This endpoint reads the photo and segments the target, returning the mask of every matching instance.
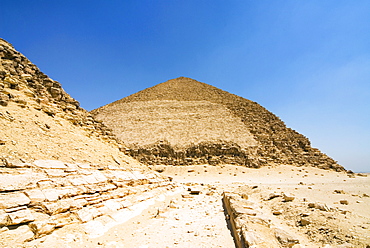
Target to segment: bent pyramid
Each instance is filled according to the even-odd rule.
[[[344,170],[333,159],[322,153],[317,149],[311,147],[310,142],[306,137],[289,128],[275,115],[267,110],[257,103],[224,91],[210,85],[185,77],[180,77],[154,86],[92,111],[93,115],[111,129],[116,136],[126,144],[128,154],[149,165],[162,164],[184,165],[191,164],[239,164],[251,167],[257,167],[276,164],[293,164],[298,166],[307,165],[327,169]]]

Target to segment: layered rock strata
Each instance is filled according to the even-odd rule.
[[[128,147],[127,152],[142,162],[148,164],[171,164],[175,165],[198,164],[218,164],[223,163],[244,165],[250,167],[258,167],[271,164],[292,164],[300,166],[307,165],[326,169],[343,170],[335,161],[315,148],[312,148],[309,139],[288,127],[275,115],[267,110],[257,103],[229,93],[209,85],[187,78],[181,77],[154,86],[92,111],[92,114],[110,128]]]
[[[24,242],[37,242],[37,239],[51,233],[56,229],[67,225],[87,223],[100,218],[110,219],[111,222],[118,221],[120,211],[172,189],[172,185],[152,171],[131,170],[118,165],[103,169],[80,163],[75,164],[54,160],[37,160],[32,163],[7,164],[7,167],[0,167],[0,247],[21,247]]]

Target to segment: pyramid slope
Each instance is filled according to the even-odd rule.
[[[272,164],[285,164],[310,165],[322,168],[340,170],[344,169],[332,159],[318,150],[311,147],[310,142],[306,137],[289,128],[275,115],[256,103],[201,82],[189,78],[181,77],[157,85],[134,94],[92,111],[93,115],[107,125],[127,146],[131,148],[128,152],[143,162],[150,164],[160,163],[167,164],[227,163],[243,164],[252,167],[257,167]],[[192,123],[193,120],[188,117],[193,114],[199,119],[203,118],[204,122],[198,122],[185,128],[178,120],[180,114],[188,118],[182,118],[183,123]],[[213,116],[213,120],[209,115],[212,108],[205,108],[200,112],[193,111],[206,103],[219,109]],[[236,139],[226,139],[231,135],[221,135],[234,129]],[[194,132],[187,136],[177,130],[193,130]],[[200,134],[206,130],[213,134],[208,137]],[[172,140],[182,140],[181,148]],[[209,123],[219,122],[220,126],[213,126]],[[193,106],[186,109],[185,105]],[[218,133],[219,139],[214,139]],[[156,136],[158,142],[153,142]],[[132,129],[124,128],[132,126]],[[226,120],[223,124],[221,120]]]
[[[0,150],[0,166],[2,161],[25,162],[30,162],[40,159],[50,159],[73,163],[91,163],[102,167],[112,164],[117,164],[114,160],[127,161],[121,164],[138,163],[133,159],[123,154],[119,149],[121,145],[113,134],[101,123],[96,121],[87,111],[80,107],[78,102],[65,92],[59,82],[53,80],[43,73],[23,55],[14,49],[13,45],[0,38]]]

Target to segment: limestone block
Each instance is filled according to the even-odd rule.
[[[45,196],[45,198],[46,200],[51,202],[53,201],[57,201],[59,198],[60,192],[58,190],[54,189],[43,189],[42,191]]]
[[[241,231],[242,237],[243,242],[246,248],[247,247],[261,247],[257,245],[260,243],[260,239],[258,235],[254,232],[252,231],[248,231],[243,228],[242,233]]]
[[[87,176],[83,176],[83,180],[88,184],[94,184],[98,183],[98,181],[95,177],[94,175],[85,175]]]
[[[146,179],[146,176],[142,173],[138,171],[133,171],[131,172],[135,179],[142,180],[142,179]]]
[[[112,211],[116,211],[124,207],[122,205],[118,200],[112,199],[110,200],[108,200],[104,202],[104,206],[111,210]]]
[[[27,222],[34,221],[35,218],[33,216],[30,210],[29,209],[25,209],[25,210],[16,211],[16,212],[9,213],[10,223],[12,225],[14,225]]]
[[[93,194],[97,192],[101,192],[102,190],[100,186],[96,184],[89,184],[85,186],[86,189],[86,193]]]
[[[30,190],[27,190],[25,193],[29,198],[31,201],[31,203],[37,203],[42,202],[46,200],[46,198],[42,191],[38,189],[34,189]]]
[[[10,219],[8,213],[7,214],[4,210],[0,210],[0,228],[4,226],[8,226],[10,222]]]
[[[120,172],[116,171],[118,172],[111,173],[110,177],[112,177],[118,181],[128,181],[133,179],[134,178],[132,174],[130,172],[124,171],[118,171]]]
[[[29,224],[29,226],[35,235],[36,238],[52,233],[54,230],[56,225],[54,222],[48,221],[35,221]]]
[[[117,188],[117,186],[113,184],[107,183],[106,184],[100,185],[101,191],[106,192],[104,191],[109,191]]]
[[[4,174],[0,174],[0,191],[4,191],[21,190],[25,189],[30,182],[31,177],[27,175],[20,175]]]
[[[294,244],[298,244],[300,243],[298,239],[289,234],[285,231],[279,228],[274,228],[275,236],[280,243],[285,247],[290,247],[294,245]]]
[[[97,183],[103,183],[107,181],[108,180],[107,177],[104,176],[101,172],[97,171],[95,173],[94,171],[92,175],[95,177]]]
[[[80,198],[82,199],[76,199],[72,201],[71,202],[71,208],[76,209],[80,209],[88,204],[88,201],[84,199]]]
[[[44,171],[46,172],[46,174],[50,177],[62,177],[66,176],[66,174],[64,170],[65,169],[48,169]]]
[[[31,240],[34,238],[34,234],[30,228],[26,225],[22,225],[18,227],[0,234],[0,239],[2,242],[3,247],[23,247],[23,243]]]
[[[83,163],[77,163],[77,166],[82,169],[91,169],[91,166],[89,164]]]
[[[22,78],[26,80],[31,80],[32,79],[32,75],[28,74],[22,74],[21,77]]]
[[[46,202],[42,203],[42,206],[46,213],[50,215],[52,215],[65,212],[69,210],[71,206],[71,200],[69,199],[65,199],[67,200],[62,200],[55,202]]]
[[[50,218],[53,223],[55,223],[55,228],[59,228],[64,226],[76,223],[79,223],[80,221],[77,217],[75,213],[65,212],[66,213],[62,213],[54,215]]]
[[[66,169],[67,167],[64,162],[56,160],[37,160],[32,163],[37,167],[47,169]]]
[[[78,186],[87,184],[87,182],[81,177],[73,177],[75,178],[70,178],[69,180],[70,184],[74,186]]]
[[[0,194],[0,209],[12,208],[15,207],[23,205],[27,205],[30,203],[30,199],[23,193],[17,192],[13,193]]]
[[[92,207],[86,207],[82,209],[78,211],[77,210],[77,215],[81,222],[85,223],[92,220],[98,216],[102,215],[101,214],[96,208]]]

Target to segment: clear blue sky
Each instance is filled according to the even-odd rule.
[[[370,171],[370,1],[344,1],[340,0],[316,1],[256,1],[248,0],[238,1],[146,0],[134,1],[110,0],[106,1],[88,0],[82,1],[0,0],[0,36],[11,43],[54,80],[59,81],[67,92],[79,101],[84,108],[91,110],[167,80],[181,76],[187,76],[257,102],[280,117],[290,127],[307,136],[314,145],[349,169],[356,171]]]

